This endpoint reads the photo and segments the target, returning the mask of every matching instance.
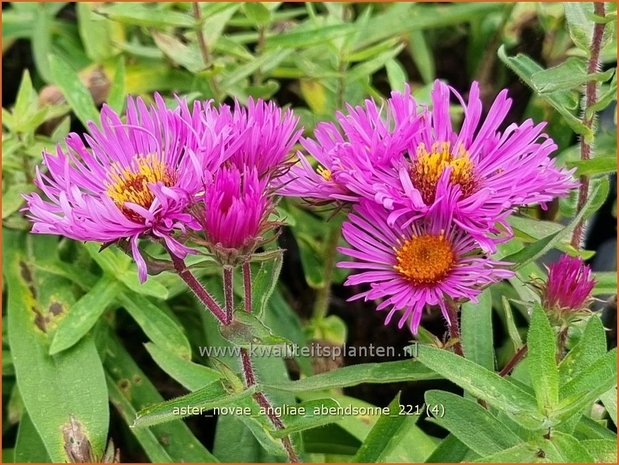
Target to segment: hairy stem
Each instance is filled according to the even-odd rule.
[[[210,312],[218,319],[221,324],[225,325],[229,324],[230,321],[221,307],[210,294],[206,289],[196,278],[187,267],[183,260],[175,256],[172,252],[168,250],[172,260],[175,270],[181,278]]]
[[[233,268],[224,264],[223,271],[224,293],[225,309],[225,313],[228,321],[232,321],[233,315],[234,304],[233,287]]]
[[[253,397],[260,406],[265,411],[267,416],[276,429],[284,429],[285,425],[275,412],[273,406],[262,392],[256,392]],[[252,308],[252,291],[251,268],[249,262],[245,262],[242,266],[244,290],[245,311],[251,314]],[[256,384],[256,378],[251,358],[247,349],[241,349],[241,363],[246,386],[249,387]],[[289,437],[285,436],[281,440],[290,462],[297,463],[301,461]],[[231,277],[230,282],[232,283]]]
[[[314,303],[313,316],[317,319],[322,319],[327,315],[330,303],[331,293],[331,284],[333,277],[333,273],[335,265],[336,253],[336,249],[341,233],[341,227],[337,226],[332,228],[325,244],[324,253],[324,286],[318,289],[316,295],[316,299]]]
[[[252,311],[252,306],[251,271],[250,263],[247,260],[242,267],[243,271],[244,293],[244,307],[246,312],[251,313]]]
[[[450,321],[448,327],[450,334],[450,339],[455,341],[453,345],[455,353],[461,356],[464,356],[461,344],[458,317],[456,304],[449,300],[446,302],[446,306],[448,313]]]
[[[595,23],[593,33],[591,47],[591,52],[587,67],[587,74],[593,74],[598,70],[600,63],[600,54],[605,24]],[[595,114],[587,115],[588,111],[597,101],[597,82],[593,79],[588,81],[585,88],[583,116],[582,122],[584,126],[591,130],[594,124],[596,116]],[[586,203],[588,198],[589,188],[589,176],[583,174],[580,178],[580,184],[578,196],[577,213],[581,211]],[[583,238],[585,219],[583,218],[576,226],[573,232],[571,244],[576,249],[580,248]],[[581,136],[580,144],[581,160],[590,160],[592,149],[592,144],[585,136]],[[600,3],[594,2],[594,14],[603,18],[605,15],[604,3]]]
[[[498,374],[503,377],[510,373],[515,367],[523,358],[527,353],[528,351],[528,347],[525,343],[514,355],[503,368]]]

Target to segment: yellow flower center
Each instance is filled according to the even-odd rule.
[[[434,201],[438,182],[445,169],[451,166],[450,183],[459,185],[464,196],[468,196],[475,191],[477,184],[473,163],[469,158],[467,151],[461,146],[456,156],[452,155],[449,142],[438,142],[433,144],[429,153],[424,144],[418,146],[415,159],[410,170],[410,174],[413,184],[420,192],[425,203],[429,204]]]
[[[160,160],[156,154],[138,155],[134,160],[133,167],[123,167],[117,164],[113,164],[108,174],[107,194],[129,219],[137,220],[141,217],[125,206],[126,202],[134,203],[146,209],[150,208],[155,197],[148,185],[152,183],[162,182],[166,186],[173,186],[176,181],[175,173]]]
[[[331,181],[332,179],[332,174],[330,170],[321,165],[318,165],[317,170],[316,168],[317,173],[323,177],[326,181]]]
[[[444,278],[454,265],[456,257],[451,244],[442,232],[440,235],[427,235],[413,236],[412,238],[405,240],[399,248],[395,248],[397,264],[393,267],[415,285],[430,285],[435,284]]]

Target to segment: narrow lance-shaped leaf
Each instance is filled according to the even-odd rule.
[[[539,411],[544,414],[555,407],[559,399],[559,375],[556,363],[556,335],[544,311],[538,303],[533,308],[528,335],[528,353],[527,358],[529,371],[533,388],[535,392]]]

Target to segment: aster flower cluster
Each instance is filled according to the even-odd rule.
[[[81,137],[73,133],[66,138],[66,148],[59,145],[55,154],[45,152],[42,159],[47,171],[37,170],[35,182],[45,196],[35,193],[25,196],[27,217],[34,223],[32,232],[64,235],[77,240],[107,243],[128,242],[137,265],[141,282],[147,279],[147,265],[138,244],[139,238],[148,237],[161,241],[174,258],[182,259],[192,250],[182,238],[191,233],[203,232],[208,249],[223,261],[233,261],[252,252],[259,244],[261,234],[268,225],[268,216],[273,208],[272,182],[299,136],[296,117],[271,103],[250,100],[247,107],[222,105],[216,108],[209,102],[196,102],[190,108],[184,99],[178,99],[177,109],[169,109],[160,95],[155,95],[154,104],[149,106],[140,98],[128,98],[125,120],[104,104],[99,128],[93,121],[88,125],[89,133]]]
[[[337,123],[319,123],[312,139],[302,139],[301,144],[318,164],[315,168],[307,155],[298,153],[299,161],[282,180],[282,194],[300,196],[321,204],[334,202],[348,206],[352,211],[343,226],[343,235],[350,246],[339,250],[355,260],[340,262],[338,266],[359,271],[347,278],[346,285],[367,284],[370,288],[352,297],[382,301],[376,309],[387,310],[386,324],[399,312],[398,327],[407,324],[413,333],[417,332],[424,308],[438,307],[450,324],[449,304],[465,300],[475,301],[484,286],[513,275],[507,265],[489,258],[498,243],[513,236],[506,218],[520,206],[533,203],[543,204],[558,196],[565,196],[576,184],[571,178],[572,172],[557,167],[550,155],[557,146],[543,131],[544,125],[529,120],[500,129],[512,104],[505,91],[501,91],[483,119],[478,83],[472,85],[466,102],[458,92],[437,80],[433,86],[431,108],[417,104],[407,87],[403,93],[395,92],[380,106],[368,99],[363,107],[347,107],[347,113],[337,113]],[[464,118],[459,130],[453,128],[449,112],[452,94],[463,109]]]

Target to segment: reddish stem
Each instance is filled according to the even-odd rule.
[[[458,316],[456,306],[453,302],[448,300],[446,303],[446,307],[448,312],[449,318],[449,322],[448,327],[450,334],[450,339],[454,341],[453,347],[455,353],[461,356],[464,356],[460,340],[460,333],[458,320]]]
[[[233,291],[233,268],[224,264],[223,271],[224,292],[225,308],[225,312],[227,321],[232,321],[233,315],[234,302]]]
[[[587,68],[587,74],[593,74],[598,70],[600,61],[600,54],[605,24],[601,23],[595,23],[593,33],[591,47],[591,52]],[[588,129],[592,130],[596,114],[587,115],[588,111],[597,101],[597,82],[592,79],[586,83],[585,92],[585,103],[583,117],[583,123]],[[583,174],[580,178],[580,183],[577,207],[577,213],[583,209],[587,201],[589,190],[589,176]],[[574,230],[572,236],[571,245],[576,249],[580,248],[583,238],[585,220],[584,218],[579,221]],[[580,144],[581,160],[590,160],[592,149],[591,144],[587,141],[585,136],[581,136]],[[594,14],[600,17],[605,17],[605,9],[603,3],[594,2]]]
[[[243,271],[244,293],[244,306],[246,312],[251,313],[252,311],[252,300],[251,277],[251,268],[249,262],[245,262],[242,267]]]
[[[176,271],[181,278],[193,292],[196,296],[213,315],[218,319],[221,324],[226,325],[230,323],[230,319],[227,319],[226,314],[221,307],[199,281],[195,277],[187,267],[184,261],[176,256],[170,251],[168,251],[171,257]]]
[[[528,348],[525,343],[514,355],[503,368],[498,374],[503,377],[510,373],[514,368],[524,357],[528,353]]]

